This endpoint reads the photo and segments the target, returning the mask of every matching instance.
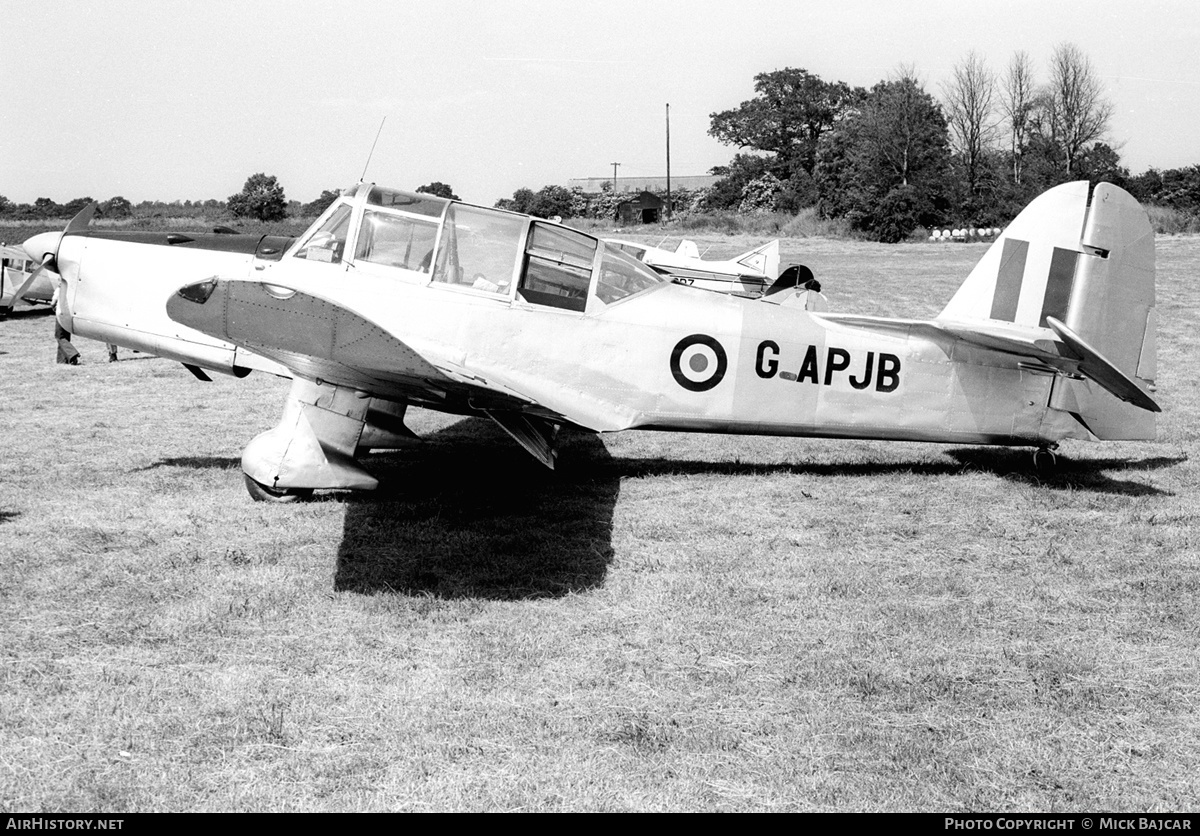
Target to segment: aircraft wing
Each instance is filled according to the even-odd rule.
[[[610,429],[623,422],[616,415],[594,414],[588,407],[560,391],[540,390],[536,380],[514,381],[509,374],[481,359],[471,362],[450,345],[408,343],[354,311],[321,297],[257,281],[213,279],[181,288],[167,303],[167,314],[172,320],[275,361],[299,376],[367,392],[373,396],[427,405],[445,411],[490,415],[505,425],[499,416],[521,414],[556,423],[572,423],[595,430]]]
[[[923,321],[840,314],[821,314],[821,318],[832,323],[867,330],[891,330],[942,341],[949,335],[969,344],[1021,357],[1067,375],[1081,375],[1092,380],[1115,397],[1152,412],[1158,412],[1162,409],[1141,386],[1061,322],[1052,317],[1048,317],[1049,328],[1034,328],[1000,322],[982,323],[977,321],[959,322],[952,320]]]

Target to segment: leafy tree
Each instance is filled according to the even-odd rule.
[[[12,213],[16,206],[4,195],[0,195],[0,215],[4,215]]]
[[[1162,187],[1155,200],[1180,211],[1195,213],[1200,211],[1200,165],[1193,165],[1185,168],[1162,171]]]
[[[272,221],[281,220],[286,217],[286,209],[287,203],[282,186],[277,181],[277,177],[256,173],[248,178],[241,192],[228,198],[228,210],[236,217],[249,217],[264,221]]]
[[[1116,150],[1104,143],[1097,143],[1081,153],[1078,164],[1078,170],[1079,176],[1087,178],[1093,186],[1100,182],[1108,182],[1124,188],[1130,179],[1131,175],[1127,168],[1120,165],[1120,157]]]
[[[300,212],[301,216],[314,217],[321,215],[340,195],[340,190],[323,190],[320,196],[316,199],[302,206]]]
[[[1135,199],[1144,204],[1153,202],[1162,188],[1163,178],[1162,173],[1151,166],[1147,171],[1128,179],[1125,187]]]
[[[530,214],[545,218],[558,217],[567,218],[572,216],[573,198],[570,190],[562,186],[556,185],[546,185],[536,195]]]
[[[110,218],[122,218],[129,217],[133,212],[133,206],[131,202],[122,196],[114,196],[102,204],[100,208],[104,216]]]
[[[515,190],[511,199],[501,198],[496,203],[494,207],[511,211],[529,214],[535,198],[534,192],[530,189],[524,187]]]
[[[453,193],[452,187],[439,181],[436,181],[427,185],[420,186],[416,190],[417,193],[425,193],[446,199],[457,200],[461,199],[457,195]]]
[[[722,177],[709,188],[703,202],[703,208],[712,210],[737,209],[741,203],[747,184],[765,175],[770,169],[770,162],[762,156],[751,154],[736,154],[728,166],[717,166],[710,169],[710,174]]]
[[[866,144],[863,149],[882,175],[897,185],[909,185],[912,179],[928,179],[932,173],[943,170],[947,154],[947,125],[938,105],[909,71],[892,81],[879,83],[875,86],[858,120]]]
[[[911,71],[904,70],[897,78],[875,85],[859,112],[847,118],[823,140],[818,159],[816,183],[821,192],[822,210],[829,216],[845,216],[854,227],[868,232],[887,242],[899,241],[919,226],[936,224],[946,215],[949,189],[946,179],[949,163],[946,121],[937,103],[926,93]]]
[[[1022,182],[1013,192],[1021,203],[1025,203],[1047,189],[1077,177],[1065,169],[1062,164],[1061,146],[1055,141],[1053,134],[1043,123],[1040,116],[1035,113],[1027,140],[1022,152]]]
[[[785,212],[796,213],[803,209],[816,204],[819,198],[819,192],[813,177],[806,171],[802,169],[793,172],[789,178],[781,181],[781,187],[776,199],[776,210]]]
[[[782,164],[797,160],[806,172],[813,173],[819,141],[844,114],[858,104],[865,92],[860,88],[852,88],[843,82],[827,82],[801,68],[786,68],[756,75],[754,83],[755,97],[730,110],[711,114],[709,134],[724,143],[774,154]]]
[[[63,205],[63,215],[72,217],[77,214],[90,204],[95,201],[89,196],[76,198]]]
[[[956,226],[998,226],[1007,223],[1027,203],[1024,188],[1012,183],[1012,162],[1008,150],[986,149],[978,158],[974,176],[974,192],[968,189],[969,178],[962,157],[953,154],[947,178],[949,206],[948,220]]]
[[[564,218],[572,217],[574,213],[575,199],[571,191],[562,186],[547,185],[536,193],[526,187],[515,191],[512,199],[501,199],[495,204],[497,208],[505,209],[544,218],[549,218],[557,216]]]
[[[738,207],[739,212],[770,212],[776,209],[778,202],[779,196],[783,189],[783,183],[772,173],[768,170],[763,175],[748,182],[742,189],[742,197]]]
[[[35,200],[33,205],[33,209],[35,216],[48,218],[61,217],[65,214],[62,206],[49,198],[40,197]]]
[[[724,175],[724,179],[708,190],[702,202],[704,209],[737,209],[747,197],[745,190],[750,183],[759,181],[750,202],[760,209],[766,208],[763,201],[770,195],[771,208],[794,212],[816,202],[818,196],[812,176],[821,142],[841,119],[854,112],[866,96],[866,90],[851,87],[843,82],[827,82],[801,68],[786,69],[755,75],[755,97],[730,110],[711,114],[709,134],[721,141],[761,153],[736,155],[729,166],[714,169],[712,173]],[[779,186],[764,190],[761,185],[775,181]],[[773,176],[771,181],[761,180],[767,172]]]

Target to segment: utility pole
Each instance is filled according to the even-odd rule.
[[[610,164],[613,166],[613,192],[615,196],[617,189],[617,167],[622,164],[618,162],[614,162]]]
[[[666,177],[667,205],[667,220],[671,218],[672,211],[671,190],[670,165],[670,126],[669,115],[670,107],[668,102],[666,105]]]

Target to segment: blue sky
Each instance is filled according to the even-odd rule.
[[[702,174],[736,152],[707,135],[710,114],[750,98],[755,73],[800,66],[824,78],[867,86],[911,64],[935,96],[957,62],[973,49],[1001,72],[1017,49],[1030,54],[1041,81],[1055,44],[1073,42],[1091,59],[1115,106],[1111,138],[1133,172],[1200,164],[1200,4],[1181,0],[964,3],[960,2],[778,2],[763,0],[668,2],[504,0],[228,2],[5,0],[0,5],[0,79],[5,115],[0,132],[0,193],[17,202],[122,195],[132,200],[225,199],[258,170],[278,176],[289,197],[304,201],[359,180],[381,120],[387,118],[365,179],[407,189],[440,179],[467,200],[489,205],[517,189],[610,173],[616,160],[622,175],[656,175],[665,172],[665,104],[671,103],[672,174]]]

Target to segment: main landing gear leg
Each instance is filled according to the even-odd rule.
[[[298,378],[293,380],[280,424],[255,438],[245,449],[241,460],[248,490],[254,500],[284,502],[307,498],[316,489],[372,490],[379,483],[354,460],[365,423],[371,398],[353,390]]]

